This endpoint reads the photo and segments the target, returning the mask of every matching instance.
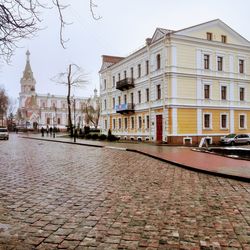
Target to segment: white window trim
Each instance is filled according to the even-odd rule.
[[[220,113],[220,130],[228,130],[229,128],[229,114],[227,113]],[[226,115],[226,126],[224,129],[222,126],[222,115]]]
[[[220,100],[223,101],[229,101],[229,90],[230,92],[229,84],[227,83],[221,82],[220,85]],[[226,88],[226,99],[222,99],[222,91],[221,90],[224,85]]]
[[[211,51],[202,51],[202,69],[205,70],[212,70],[213,68],[213,62],[212,58],[213,52]],[[205,69],[204,64],[204,55],[209,55],[209,68],[207,69]]]
[[[203,100],[211,100],[212,98],[212,92],[213,94],[212,89],[212,84],[213,86],[212,81],[210,81],[202,80],[202,87],[203,85],[202,90],[202,96]],[[205,98],[205,85],[209,85],[210,87],[210,93],[208,94],[210,94],[209,98]]]
[[[142,129],[143,125],[143,121],[142,116],[138,116],[137,119],[137,129],[140,130]],[[141,127],[139,127],[139,118],[141,118]]]
[[[238,119],[238,126],[240,130],[242,130],[245,129],[243,130],[247,129],[247,115],[244,113],[240,113]],[[240,127],[240,116],[244,116],[244,127]]]
[[[247,58],[246,57],[242,55],[238,55],[237,69],[237,73],[241,75],[247,74],[246,73],[246,64]],[[244,61],[243,68],[243,73],[240,73],[239,68],[240,70],[239,65],[239,60],[243,60]]]
[[[223,54],[216,54],[216,71],[218,72],[224,72],[225,70],[225,55]],[[218,69],[218,57],[222,57],[222,70],[220,71]]]
[[[204,113],[203,114],[203,130],[212,130],[213,128],[213,127],[212,124],[213,126],[212,121],[212,113],[206,112]],[[209,128],[205,127],[205,115],[210,115],[210,119]]]
[[[245,102],[246,100],[246,86],[242,84],[241,83],[238,87],[238,100],[241,102]],[[240,100],[240,88],[244,88],[244,100]]]

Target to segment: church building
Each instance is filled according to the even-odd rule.
[[[30,129],[39,129],[42,127],[56,127],[62,130],[66,130],[68,123],[68,118],[67,97],[48,93],[49,94],[38,94],[36,91],[36,81],[33,74],[31,67],[30,60],[30,53],[28,50],[26,53],[26,65],[20,82],[21,84],[21,91],[19,94],[19,102],[18,121],[18,125]],[[80,128],[84,126],[86,121],[85,116],[84,108],[86,103],[90,101],[93,106],[97,105],[99,101],[99,97],[97,95],[97,91],[95,88],[94,92],[94,96],[91,98],[85,98],[75,97],[72,101],[72,124]]]

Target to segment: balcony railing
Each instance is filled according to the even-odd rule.
[[[134,104],[132,103],[128,103],[124,104],[116,105],[115,110],[116,108],[116,113],[125,114],[134,113]]]
[[[134,79],[132,78],[126,78],[122,80],[121,80],[116,83],[116,89],[122,90],[120,91],[131,89],[129,88],[134,88]]]

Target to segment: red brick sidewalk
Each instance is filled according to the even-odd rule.
[[[87,140],[83,140],[77,139],[77,144],[110,148],[115,149],[121,149],[135,152],[139,153],[173,164],[190,169],[200,171],[243,180],[250,181],[250,161],[243,160],[233,159],[226,157],[206,153],[193,151],[192,148],[183,147],[163,146],[158,146],[154,144],[138,143],[127,143],[113,142],[115,143]],[[44,137],[44,139],[60,142],[74,143],[72,139],[64,138],[54,138]],[[40,136],[35,139],[42,139]],[[34,138],[33,135],[28,138]]]

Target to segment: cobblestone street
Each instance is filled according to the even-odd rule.
[[[227,179],[194,172],[161,162],[142,155],[131,152],[33,140],[19,138],[15,135],[11,135],[9,141],[0,141],[0,249],[101,249],[146,249],[150,250],[162,249],[250,249],[250,183]]]

